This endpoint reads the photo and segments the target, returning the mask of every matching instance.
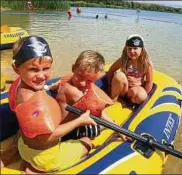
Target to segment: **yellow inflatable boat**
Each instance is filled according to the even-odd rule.
[[[19,27],[9,27],[6,25],[2,25],[1,28],[1,37],[0,50],[8,49],[12,48],[13,43],[19,39],[20,37],[22,38],[28,36],[29,36],[28,32],[25,30]]]
[[[106,108],[106,112],[116,121],[117,125],[121,125],[124,130],[134,133],[135,137],[141,136],[141,138],[154,138],[150,142],[156,142],[167,148],[173,149],[171,148],[177,131],[179,126],[182,109],[182,90],[180,85],[173,79],[162,73],[155,71],[154,74],[154,83],[152,91],[151,91],[147,100],[137,108],[130,107],[125,100],[121,99],[111,106]],[[106,129],[97,137],[93,141],[97,148],[92,150],[90,154],[86,158],[70,168],[57,173],[60,174],[161,174],[164,165],[167,159],[168,154],[157,147],[150,146],[136,139],[132,142],[122,140],[114,130]],[[6,91],[1,94],[1,121],[2,125],[1,144],[1,149],[6,149],[11,144],[15,134],[18,129],[18,126],[15,115],[10,111],[7,98],[8,94]],[[16,157],[11,164],[6,167],[1,169],[1,174],[20,174],[19,168],[22,161],[20,157]],[[53,79],[48,82],[48,85],[59,80],[57,79]],[[96,85],[102,86],[99,81]]]

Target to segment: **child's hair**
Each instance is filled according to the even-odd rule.
[[[89,71],[94,70],[95,70],[95,74],[96,73],[100,71],[104,71],[104,67],[105,63],[104,57],[99,53],[95,51],[91,50],[87,50],[85,51],[84,51],[80,54],[75,63],[75,67],[78,68],[78,67],[89,72]]]
[[[127,66],[129,65],[127,65],[130,58],[128,57],[127,52],[127,46],[132,47],[138,47],[142,48],[141,55],[139,57],[139,61],[141,64],[141,71],[145,73],[146,71],[146,70],[150,64],[149,56],[148,55],[147,51],[144,46],[144,42],[143,38],[139,35],[135,34],[128,36],[127,38],[125,46],[123,49],[122,56],[121,54],[122,65],[123,65],[122,67],[124,72],[126,72]],[[139,40],[141,42],[138,46],[134,45],[133,44],[137,43],[137,45]],[[132,44],[131,40],[133,39],[137,39],[135,41],[137,40],[137,42],[133,42]]]
[[[33,38],[32,44],[33,43],[37,40],[35,39],[39,39],[46,43],[47,45],[47,50],[46,54],[39,55],[35,56],[40,59],[40,63],[42,59],[51,59],[49,60],[53,61],[52,56],[50,52],[48,44],[43,38],[34,36],[29,36],[27,37],[21,38],[14,43],[13,46],[13,63],[14,63],[16,67],[18,67],[22,64],[29,59],[34,58],[36,58],[32,56],[31,58],[31,54],[29,55],[27,54],[27,49],[26,51],[22,50],[22,51],[21,50],[24,44],[27,45],[24,43],[32,39]],[[26,58],[19,58],[21,57],[22,57],[22,55],[18,58],[17,56],[18,54],[20,55],[21,53],[18,52],[25,52],[26,52],[26,55],[23,56],[28,56],[30,57]],[[30,49],[32,49],[31,46]]]

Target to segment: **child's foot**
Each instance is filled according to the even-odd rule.
[[[31,164],[25,161],[23,161],[20,166],[20,171],[21,169],[22,174],[46,174],[46,173],[35,169],[35,168],[31,166]]]
[[[19,155],[19,153],[16,145],[11,145],[8,149],[4,150],[1,150],[1,160],[2,164],[1,167],[2,165],[5,166],[11,163],[13,159]]]
[[[132,138],[122,134],[118,133],[117,132],[118,137],[124,142],[128,141],[129,142],[133,142],[133,139]]]

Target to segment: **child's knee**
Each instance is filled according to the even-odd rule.
[[[147,96],[147,94],[145,90],[141,91],[138,95],[139,95],[140,103],[144,102],[146,100]]]
[[[138,88],[130,88],[128,92],[128,96],[131,100],[133,103],[140,104],[144,102],[147,97],[147,94],[144,88],[140,87],[136,87]]]
[[[136,96],[135,101],[135,103],[139,104],[143,103],[146,99],[147,98],[147,94],[145,90],[141,90],[143,91],[139,91]]]
[[[138,92],[136,88],[134,87],[129,89],[127,94],[128,98],[132,98],[136,97]]]
[[[122,72],[116,72],[113,77],[113,80],[112,81],[116,83],[117,82],[121,82],[122,83],[127,84],[127,82],[128,82],[126,77],[124,73]]]
[[[127,93],[128,89],[128,81],[124,73],[120,72],[116,72],[114,76],[113,75],[111,90],[111,98],[116,98],[114,97],[120,95],[123,96]]]

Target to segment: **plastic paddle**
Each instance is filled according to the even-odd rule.
[[[120,126],[116,124],[115,124],[103,119],[90,114],[90,117],[97,123],[112,130],[120,133],[140,142],[142,142],[148,144],[148,145],[156,148],[160,150],[166,152],[164,153],[170,154],[181,159],[182,159],[182,153],[174,149],[169,146],[165,145],[155,141],[153,138],[149,137],[150,138],[145,137],[133,132],[123,128]],[[81,110],[69,105],[67,105],[66,108],[66,110],[75,114],[80,115],[84,113],[85,112]]]

